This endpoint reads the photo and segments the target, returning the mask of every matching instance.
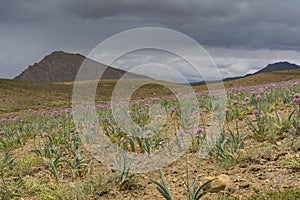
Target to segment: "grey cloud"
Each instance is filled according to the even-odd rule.
[[[25,0],[27,1],[19,0],[8,0],[10,1],[1,2],[0,11],[0,23],[13,24],[22,24],[26,23],[30,24],[37,23],[43,21],[47,21],[47,20],[60,17],[61,12],[61,8],[58,5],[59,0],[53,0],[49,1],[45,0]]]
[[[281,1],[277,0],[225,0],[143,0],[139,1],[129,0],[33,0],[11,0],[1,1],[0,10],[0,77],[13,77],[30,64],[38,61],[45,55],[54,50],[62,50],[87,54],[100,42],[118,32],[133,28],[145,26],[156,26],[174,29],[187,34],[212,51],[212,55],[217,61],[220,66],[229,75],[236,73],[246,73],[259,67],[264,67],[265,63],[280,59],[298,62],[300,47],[300,2],[296,0]],[[240,70],[236,71],[237,66],[242,66]],[[220,48],[214,52],[212,48]],[[226,71],[226,67],[231,70]]]
[[[188,0],[184,1],[176,0],[146,0],[142,1],[126,0],[107,1],[89,0],[83,1],[77,0],[68,1],[63,3],[63,7],[68,11],[77,15],[81,17],[88,18],[97,19],[105,17],[124,16],[124,15],[137,16],[144,16],[159,19],[161,17],[167,17],[173,16],[177,17],[204,16],[208,17],[211,16],[224,16],[231,12],[234,7],[231,6],[224,1],[218,0],[213,3],[209,1],[205,1],[201,0],[200,1]]]
[[[300,29],[300,14],[298,11],[300,8],[300,2],[295,0],[283,1],[273,1],[269,0],[263,1],[256,0],[248,1],[244,0],[242,1],[230,0],[226,1],[218,0],[212,0],[208,1],[202,0],[188,0],[190,1],[168,0],[164,1],[158,0],[135,1],[131,0],[102,1],[92,0],[82,1],[76,0],[74,1],[66,1],[62,4],[64,9],[80,18],[97,20],[114,18],[129,24],[131,22],[125,20],[131,17],[133,24],[137,20],[140,24],[152,22],[156,24],[182,31],[191,36],[203,44],[224,47],[234,48],[239,47],[255,49],[259,48],[280,49],[290,49],[299,50],[300,40],[298,36]]]

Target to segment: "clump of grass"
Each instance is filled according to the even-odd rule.
[[[279,191],[272,191],[268,192],[265,194],[256,194],[248,198],[248,200],[283,200],[293,200],[300,199],[300,189],[285,189],[287,190]]]
[[[21,193],[23,190],[22,186],[23,186],[24,183],[22,179],[18,177],[16,180],[12,181],[7,181],[3,182],[0,186],[0,198],[3,200],[19,199],[22,196]]]
[[[11,171],[14,170],[15,167],[17,163],[16,164],[15,159],[13,156],[13,151],[9,149],[5,149],[5,151],[2,159],[0,162],[0,179],[1,177],[0,186],[0,195],[1,199],[6,200],[13,199],[20,196],[19,195],[20,189],[23,183],[23,180],[19,177],[13,179],[15,180],[11,181],[6,178],[11,175]]]
[[[98,174],[91,176],[90,176],[84,181],[75,186],[71,192],[71,197],[74,199],[96,199],[96,198],[104,195],[110,191],[115,187],[115,181],[117,177],[117,174],[113,173],[108,173],[104,174]]]
[[[227,194],[223,194],[216,199],[218,200],[239,200],[239,198],[231,196],[232,195]]]
[[[69,193],[67,188],[65,188],[60,184],[54,183],[56,182],[51,182],[49,177],[44,177],[39,179],[31,178],[30,180],[26,180],[23,185],[22,188],[20,195],[24,198],[32,199],[38,197],[38,199],[45,200],[50,200],[63,199],[61,200],[71,199],[70,193]]]
[[[34,157],[30,155],[26,155],[26,156],[22,158],[16,159],[17,164],[18,163],[13,172],[16,175],[24,176],[28,175],[32,175],[33,174],[35,169],[34,168],[35,166],[42,165],[42,163],[40,159],[36,157]]]
[[[285,164],[285,168],[286,167],[290,169],[292,169],[296,171],[300,171],[300,158],[298,157],[294,157],[296,158],[293,158],[286,162],[288,163]]]

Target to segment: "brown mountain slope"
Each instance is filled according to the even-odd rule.
[[[29,67],[14,79],[19,80],[25,80],[39,82],[67,82],[74,81],[77,73],[81,65],[85,58],[83,55],[77,54],[68,53],[61,51],[56,51],[45,57],[39,62],[29,66]],[[122,70],[108,67],[103,74],[101,79],[118,79],[127,72]],[[130,78],[141,78],[142,76],[130,73],[127,73]],[[105,70],[106,66],[100,63],[92,62],[98,67],[99,67]]]

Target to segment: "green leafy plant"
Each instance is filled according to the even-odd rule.
[[[122,153],[122,155],[119,155],[119,157],[117,163],[119,165],[118,168],[118,178],[117,176],[118,189],[120,190],[126,186],[129,182],[132,177],[129,173],[130,171],[130,164],[131,160],[126,158],[126,153]]]
[[[157,189],[163,197],[167,200],[173,200],[173,198],[169,188],[168,183],[165,176],[162,171],[160,171],[160,175],[161,183],[155,180],[151,179],[149,179],[150,181],[154,183],[157,187],[156,187]]]
[[[194,180],[191,186],[189,194],[189,199],[192,200],[198,200],[203,197],[206,193],[206,192],[202,190],[209,184],[210,184],[212,180],[210,180],[199,186],[197,186],[197,179],[194,179]]]
[[[86,163],[85,162],[84,157],[83,159],[79,153],[75,153],[75,155],[73,159],[69,159],[65,158],[62,160],[63,162],[67,163],[67,164],[71,170],[72,178],[75,178],[77,176],[82,176],[83,174],[83,169],[88,167],[89,165]]]
[[[58,182],[59,181],[59,177],[58,168],[62,165],[62,161],[61,157],[58,157],[53,159],[49,159],[44,157],[43,159],[45,162],[47,166],[47,168],[51,174],[56,178],[54,179]]]

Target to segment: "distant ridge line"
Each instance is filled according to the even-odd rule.
[[[209,83],[217,83],[222,81],[225,82],[240,79],[255,75],[263,73],[273,72],[277,71],[290,70],[300,69],[300,66],[286,61],[281,61],[283,62],[278,62],[271,64],[269,64],[264,68],[256,72],[251,74],[247,74],[243,76],[232,77],[226,78],[222,80],[214,81],[209,81]],[[195,86],[208,84],[204,81],[200,81],[202,82],[194,82],[190,83],[191,86]]]

